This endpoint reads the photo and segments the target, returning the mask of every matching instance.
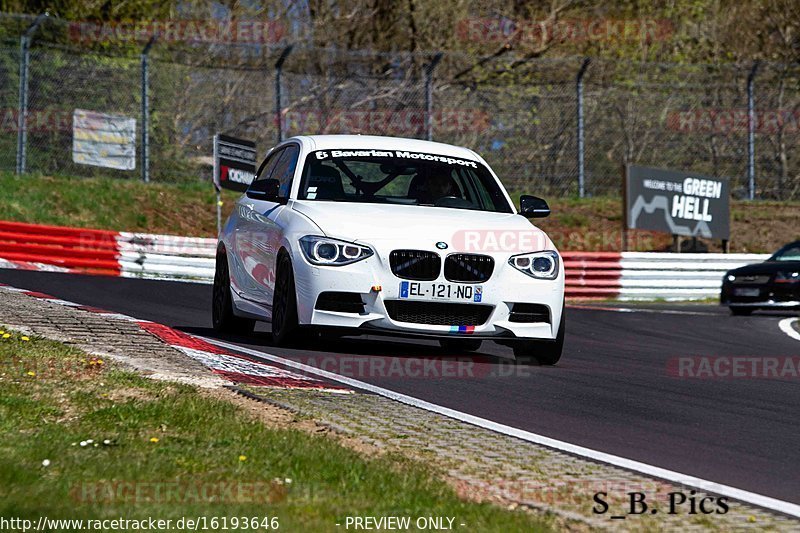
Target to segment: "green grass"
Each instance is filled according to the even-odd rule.
[[[282,530],[334,531],[346,516],[451,516],[474,531],[549,530],[549,523],[528,514],[460,500],[449,486],[431,476],[421,465],[390,455],[369,459],[325,436],[317,436],[296,430],[270,428],[225,400],[214,398],[189,386],[149,380],[94,359],[79,350],[35,337],[25,342],[17,332],[0,339],[0,517],[98,519],[155,517],[176,520],[182,516],[231,517],[277,516]],[[217,502],[202,493],[232,483],[244,490]],[[90,438],[94,443],[80,446]]]
[[[177,234],[191,236],[216,236],[216,199],[212,185],[202,183],[177,185],[105,178],[84,178],[43,176],[34,174],[18,176],[10,172],[0,172],[0,220],[60,225],[89,228]],[[224,190],[224,209],[227,213],[237,195]]]

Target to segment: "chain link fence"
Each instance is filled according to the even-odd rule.
[[[92,166],[75,163],[72,158],[73,146],[72,120],[74,109],[80,109],[138,118],[141,107],[141,94],[139,90],[140,63],[134,59],[104,56],[100,54],[85,54],[78,51],[42,44],[31,50],[29,75],[26,162],[28,171],[46,174],[62,174],[84,176],[106,176],[118,178],[138,177],[137,169],[131,171]],[[141,147],[141,128],[137,119],[136,145]]]
[[[16,166],[17,143],[19,96],[19,46],[4,46],[0,43],[0,169],[14,170]]]
[[[148,55],[146,77],[143,69],[146,38],[117,47],[102,41],[87,46],[80,37],[81,26],[50,18],[42,20],[29,39],[25,135],[20,137],[21,77],[26,56],[21,38],[30,30],[34,17],[2,15],[0,23],[0,170],[19,169],[20,140],[23,136],[27,172],[142,179],[143,127],[148,128],[149,180],[157,182],[211,181],[212,135],[222,133],[256,140],[260,155],[282,138],[298,134],[357,133],[423,138],[471,147],[486,158],[510,189],[564,196],[620,194],[622,165],[630,164],[686,170],[730,179],[735,198],[800,199],[800,67],[783,65],[682,65],[620,62],[572,57],[527,59],[506,54],[486,59],[458,53],[383,53],[314,48],[277,39],[264,43],[155,42]],[[72,116],[75,108],[136,118],[136,170],[116,170],[74,163],[72,155]],[[146,85],[148,113],[142,113]]]

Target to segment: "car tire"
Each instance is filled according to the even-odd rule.
[[[271,323],[273,343],[279,346],[286,346],[297,340],[298,325],[296,291],[292,263],[287,253],[280,253],[277,263],[275,287],[273,294],[272,317]]]
[[[231,293],[229,269],[226,253],[217,253],[212,294],[212,324],[215,331],[223,333],[246,335],[252,333],[255,325],[255,320],[239,317],[234,314]]]
[[[457,354],[458,353],[476,352],[482,346],[482,340],[478,339],[440,339],[439,342],[441,348],[446,351]]]
[[[730,306],[729,308],[732,315],[737,316],[748,316],[753,313],[754,309],[750,307]]]
[[[514,344],[513,347],[516,363],[522,365],[528,365],[535,362],[542,366],[551,366],[556,364],[560,360],[563,350],[566,318],[564,313],[562,313],[561,320],[557,334],[556,339],[552,341],[520,341]]]

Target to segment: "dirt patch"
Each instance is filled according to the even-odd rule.
[[[235,388],[202,389],[205,395],[220,400],[232,403],[268,427],[284,429],[294,429],[313,434],[322,434],[335,439],[342,445],[359,453],[373,457],[385,453],[385,449],[365,442],[361,439],[347,436],[333,430],[330,426],[322,424],[310,418],[300,416],[288,409],[258,398],[257,392],[248,391],[248,395],[243,394]]]

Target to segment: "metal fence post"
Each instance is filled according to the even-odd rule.
[[[22,174],[26,172],[27,125],[29,76],[30,44],[32,37],[34,33],[45,17],[50,15],[46,12],[37,16],[34,21],[20,38],[19,92],[19,98],[17,123],[17,137],[16,174]]]
[[[590,63],[590,58],[584,58],[576,79],[577,122],[576,143],[577,159],[578,181],[578,193],[580,198],[584,198],[585,194],[584,141],[584,121],[583,98],[583,78]]]
[[[430,62],[425,68],[425,115],[426,137],[428,141],[433,141],[433,74],[436,67],[443,57],[443,52],[438,52],[433,57]]]
[[[755,191],[756,187],[755,180],[755,120],[754,97],[754,80],[759,66],[759,62],[755,61],[747,78],[748,119],[748,198],[752,201],[755,197]]]
[[[279,144],[283,139],[283,122],[281,114],[282,107],[281,104],[281,82],[282,68],[285,61],[293,49],[293,45],[288,45],[282,52],[275,64],[275,117],[277,129],[277,140]]]
[[[149,70],[149,53],[156,40],[157,35],[153,35],[149,40],[143,49],[141,55],[141,83],[142,115],[141,119],[142,125],[142,152],[141,156],[142,174],[142,180],[146,183],[150,182],[149,167]]]

